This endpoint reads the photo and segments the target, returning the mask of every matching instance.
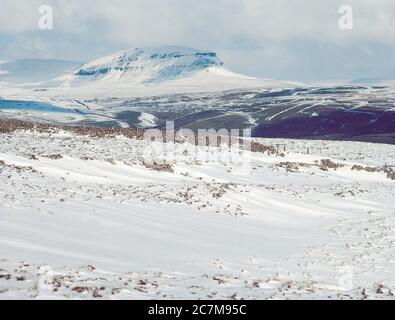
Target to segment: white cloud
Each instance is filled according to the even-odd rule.
[[[249,50],[251,55],[265,61],[276,57],[283,59],[284,63],[295,63],[287,44],[297,41],[322,43],[340,47],[356,46],[372,42],[387,46],[395,46],[395,0],[389,0],[199,0],[70,0],[66,1],[48,0],[43,4],[43,0],[0,0],[0,42],[3,37],[13,38],[14,42],[9,39],[3,52],[9,52],[20,47],[19,52],[34,52],[47,56],[61,53],[85,56],[88,48],[88,42],[92,44],[90,55],[95,56],[118,49],[134,46],[143,46],[168,44],[183,45],[223,52],[239,65],[245,64],[244,60],[237,63],[237,52]],[[50,33],[38,33],[38,8],[44,4],[52,5],[54,9],[54,32],[59,38],[54,40]],[[338,26],[339,15],[338,10],[342,4],[352,5],[354,12],[354,30],[340,30]],[[27,35],[32,38],[25,44]]]
[[[207,41],[225,42],[238,34],[245,34],[256,41],[273,40],[288,40],[296,37],[334,41],[351,40],[371,40],[395,43],[395,0],[347,0],[346,2],[354,8],[355,20],[355,30],[346,35],[338,27],[338,8],[346,1],[340,0],[220,0],[215,1],[207,0],[196,1],[188,0],[111,0],[77,0],[59,1],[49,0],[48,4],[54,6],[56,26],[64,32],[80,34],[90,30],[90,26],[99,23],[105,24],[107,28],[103,34],[91,34],[97,37],[109,37],[126,43],[135,42],[184,41],[193,37],[201,41],[207,37]],[[0,32],[24,32],[37,30],[38,18],[38,8],[43,4],[43,0],[2,0]]]

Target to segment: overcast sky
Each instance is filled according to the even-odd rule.
[[[0,0],[0,60],[26,57],[66,59],[80,61],[86,61],[130,47],[170,45],[181,45],[199,49],[216,51],[227,67],[237,72],[259,77],[296,80],[339,80],[368,77],[395,78],[395,0],[194,0],[51,0]],[[52,6],[54,11],[54,30],[46,31],[38,29],[38,7],[46,4]],[[353,30],[341,30],[338,23],[341,16],[338,11],[342,4],[352,5],[355,25]]]

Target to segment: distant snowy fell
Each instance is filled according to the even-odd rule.
[[[18,74],[22,75],[10,84],[18,86],[18,90],[29,90],[29,95],[39,92],[41,96],[51,97],[60,96],[73,98],[90,97],[131,97],[203,92],[218,92],[235,89],[266,88],[291,88],[300,87],[302,83],[265,79],[260,79],[235,73],[228,69],[215,52],[199,50],[180,46],[163,46],[159,47],[132,48],[109,55],[84,64],[70,62],[56,63],[52,60],[31,60],[28,67],[24,67],[24,63],[18,63]],[[5,79],[15,75],[15,71],[0,68],[0,82],[10,82]]]
[[[132,96],[162,94],[221,91],[239,88],[268,87],[272,88],[279,87],[294,87],[300,85],[296,83],[272,80],[259,79],[235,73],[226,68],[223,61],[213,51],[205,51],[179,46],[163,46],[160,47],[134,48],[118,52],[85,64],[65,76],[59,77],[52,82],[51,86],[71,89],[74,95],[83,96],[111,95],[124,96]]]
[[[214,52],[201,51],[194,49],[182,47],[173,47],[165,46],[157,48],[135,48],[119,52],[84,65],[73,73],[73,77],[83,80],[95,80],[102,79],[111,80],[123,78],[127,78],[133,82],[157,82],[164,81],[188,74],[211,67],[216,67],[221,68],[223,64]]]

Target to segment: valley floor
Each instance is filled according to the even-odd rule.
[[[223,161],[229,154],[227,147],[213,148],[191,146],[187,143],[166,143],[175,156],[167,166],[158,164],[164,144],[117,135],[98,137],[53,128],[45,131],[20,130],[0,133],[0,299],[242,299],[393,299],[395,292],[395,243],[394,174],[389,165],[395,165],[395,146],[369,143],[266,139],[259,139],[260,144],[276,147],[279,152],[245,152],[239,161]],[[223,157],[221,161],[205,161],[205,157],[214,153]]]

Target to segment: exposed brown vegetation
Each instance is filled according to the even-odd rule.
[[[217,189],[213,193],[213,198],[219,199],[223,197],[227,191],[231,189],[232,186],[236,186],[232,183],[222,183],[224,184],[220,184]]]
[[[395,173],[392,168],[387,166],[381,167],[365,167],[358,165],[354,165],[352,168],[352,170],[359,171],[364,171],[372,173],[375,172],[383,172],[388,175],[387,176],[388,179],[395,180]]]
[[[299,167],[297,163],[293,162],[281,162],[277,164],[276,163],[276,167],[281,168],[285,168],[287,172],[297,172],[299,171]]]
[[[34,167],[28,166],[22,166],[6,164],[3,160],[0,160],[0,166],[7,168],[8,168],[14,169],[17,173],[28,172],[37,173],[38,171],[33,168]]]
[[[374,172],[378,172],[382,170],[381,169],[377,167],[365,167],[358,165],[354,165],[351,169],[351,170],[358,171]]]
[[[28,131],[48,134],[55,133],[59,130],[70,132],[74,134],[98,138],[113,137],[122,135],[128,138],[133,138],[142,140],[146,131],[145,129],[135,128],[107,128],[84,126],[58,125],[53,125],[42,123],[35,123],[26,121],[14,120],[0,120],[0,133],[11,133],[17,131]],[[257,142],[253,142],[249,143],[240,138],[235,137],[231,138],[218,136],[216,146],[220,146],[221,144],[230,145],[237,144],[241,146],[246,150],[250,148],[252,152],[266,153],[270,155],[285,156],[276,147],[264,145]],[[196,137],[195,142],[196,145],[211,146],[209,137],[206,137],[205,141],[199,141],[198,137]],[[179,139],[175,134],[175,142],[182,143],[186,142],[186,140]],[[163,141],[167,142],[168,138],[163,130]]]
[[[58,160],[63,158],[63,156],[59,154],[52,154],[54,155],[49,155],[45,157],[52,159],[53,160]]]
[[[80,158],[82,159],[80,160],[87,161],[92,161],[95,159],[92,157],[84,156]]]
[[[256,142],[252,142],[251,145],[251,150],[252,152],[263,153],[268,153],[269,155],[273,155],[277,154],[279,155],[281,156],[285,156],[281,153],[282,154],[278,154],[278,152],[277,149],[273,146],[269,146]]]
[[[150,163],[145,162],[143,163],[145,167],[155,171],[161,172],[165,172],[174,173],[174,170],[170,164],[166,163],[158,163],[156,162]]]
[[[73,288],[72,287],[72,291],[74,291],[78,293],[81,293],[88,292],[92,289],[88,287],[77,286]]]
[[[66,131],[71,132],[75,134],[81,135],[85,135],[99,138],[104,137],[112,136],[123,135],[130,138],[142,138],[144,134],[145,130],[141,129],[133,128],[101,128],[97,127],[81,126],[53,125],[41,123],[35,123],[26,121],[14,120],[5,120],[0,122],[0,133],[11,133],[17,131],[31,131],[39,133],[53,133],[60,129]]]
[[[345,166],[341,164],[339,164],[334,162],[329,159],[322,159],[319,168],[324,171],[328,171],[328,169],[338,170],[336,169],[340,168]]]
[[[9,274],[3,274],[1,275],[0,273],[0,279],[10,280],[11,279],[11,275]]]
[[[34,160],[38,160],[37,156],[33,154],[29,156],[29,159]]]
[[[387,174],[387,178],[392,179],[390,180],[395,180],[395,172],[388,172]]]

